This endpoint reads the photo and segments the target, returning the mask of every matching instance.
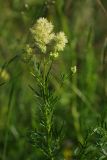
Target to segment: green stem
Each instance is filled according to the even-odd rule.
[[[47,141],[48,145],[47,143],[49,155],[51,160],[55,160],[54,159],[52,152],[51,144],[52,138],[50,134],[50,129],[52,124],[50,123],[52,123],[51,120],[51,113],[52,115],[50,108],[49,109],[50,105],[49,107],[50,103],[49,105],[49,100],[47,95],[49,91],[47,83],[48,78],[51,70],[52,65],[52,61],[48,69],[47,71],[47,63],[45,57],[44,58],[44,62],[43,77],[43,93],[44,91],[43,96],[45,109],[44,107],[45,110],[44,113],[46,121],[46,125],[47,137]]]
[[[45,96],[46,98],[45,88],[46,90],[45,76],[46,78],[46,61],[44,56],[44,64],[43,77],[43,87],[44,97],[44,101],[46,101]]]

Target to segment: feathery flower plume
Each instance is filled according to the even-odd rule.
[[[54,39],[56,44],[55,47],[55,51],[63,51],[65,46],[68,41],[66,37],[64,32],[60,32],[58,33],[57,33]]]
[[[55,58],[57,58],[59,56],[59,52],[64,50],[66,43],[68,43],[68,41],[64,33],[65,32],[61,32],[57,33],[54,37],[54,50],[55,51],[51,52],[50,56],[51,56]]]
[[[50,22],[45,18],[39,18],[34,26],[30,29],[33,36],[36,44],[44,54],[46,51],[46,45],[49,44],[54,37],[54,33],[52,32],[53,30],[53,26],[51,22]]]

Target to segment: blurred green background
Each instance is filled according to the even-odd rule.
[[[60,98],[56,108],[56,114],[59,124],[63,121],[65,122],[64,131],[65,135],[63,151],[66,159],[67,160],[65,151],[66,149],[66,143],[70,142],[70,151],[72,155],[74,148],[78,146],[79,142],[83,143],[85,135],[90,127],[94,127],[98,121],[99,118],[106,121],[107,101],[107,85],[106,81],[107,75],[107,6],[107,0],[54,0],[56,1],[50,0],[0,0],[0,68],[6,68],[4,73],[0,71],[0,160],[42,160],[43,158],[39,150],[34,148],[27,142],[26,137],[27,130],[36,126],[36,108],[37,104],[34,96],[28,85],[33,83],[27,67],[20,58],[20,56],[25,45],[30,40],[29,29],[36,21],[40,17],[46,17],[53,22],[56,27],[55,30],[58,31],[63,30],[67,35],[69,42],[65,50],[59,59],[54,64],[54,71],[57,75],[60,73],[64,73],[71,74],[70,68],[75,65],[77,66],[77,73],[72,77],[71,75],[65,83],[63,88],[57,90],[58,86],[57,82],[54,78],[52,82],[56,89],[57,93]]]

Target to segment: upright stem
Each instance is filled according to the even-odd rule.
[[[52,112],[49,105],[50,105],[49,100],[47,94],[47,93],[49,90],[49,89],[46,83],[47,83],[47,79],[51,70],[52,64],[51,62],[49,69],[48,67],[48,71],[47,68],[47,63],[45,58],[44,56],[44,61],[43,76],[43,92],[44,106],[45,107],[44,110],[45,108],[44,113],[46,121],[46,125],[45,128],[46,126],[47,137],[47,141],[48,145],[47,143],[49,155],[48,153],[49,157],[50,155],[50,160],[54,160],[54,158],[52,152],[51,144],[52,138],[50,133],[51,125],[51,119],[50,121],[51,117],[51,113],[52,115],[51,111]]]

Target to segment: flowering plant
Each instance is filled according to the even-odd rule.
[[[26,44],[26,55],[27,59],[33,59],[34,67],[32,74],[34,78],[36,81],[36,89],[34,88],[30,85],[30,87],[34,92],[40,105],[39,108],[38,114],[38,118],[40,122],[39,124],[40,124],[35,130],[30,133],[30,139],[33,145],[39,148],[47,159],[51,160],[55,160],[58,155],[59,152],[61,147],[62,137],[62,126],[60,129],[56,127],[55,122],[55,115],[54,113],[55,109],[55,105],[58,99],[58,98],[55,94],[54,90],[50,86],[50,78],[52,75],[51,70],[54,59],[58,57],[60,52],[64,50],[65,46],[68,41],[63,31],[56,34],[53,32],[53,28],[54,28],[53,24],[50,22],[45,18],[39,18],[34,26],[30,29],[32,37],[33,37],[33,45]],[[37,54],[35,54],[35,50],[41,55],[41,59],[37,60]]]

